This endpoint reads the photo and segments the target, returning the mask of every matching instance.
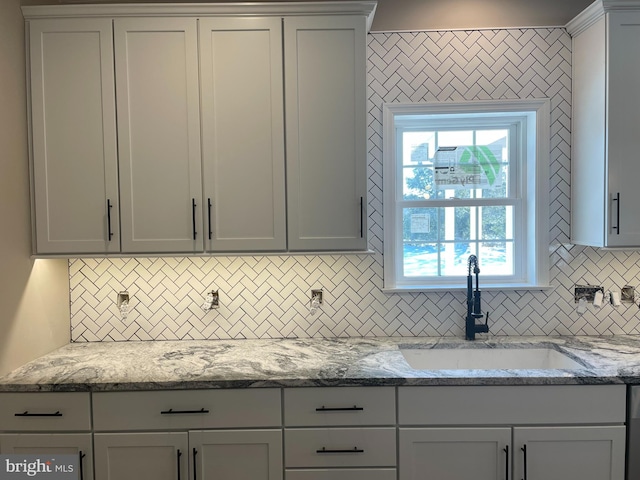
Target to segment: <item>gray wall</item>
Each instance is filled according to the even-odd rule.
[[[31,260],[27,134],[25,74],[24,27],[19,0],[3,0],[0,4],[0,206],[0,375],[60,346],[69,342],[68,266],[65,260]]]

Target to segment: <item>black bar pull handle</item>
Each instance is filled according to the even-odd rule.
[[[506,480],[509,480],[509,445],[505,446],[503,450],[505,453],[505,464],[506,462],[505,471],[505,476]]]
[[[526,443],[521,449],[524,454],[523,460],[524,474],[523,480],[527,480],[527,452]]]
[[[322,449],[318,450],[316,450],[316,453],[320,454],[335,453],[364,453],[364,449],[357,449],[359,448],[355,447],[352,449],[326,449],[326,447],[322,447]]]
[[[193,236],[193,240],[196,240],[197,233],[196,228],[196,207],[197,207],[196,203],[195,198],[192,198],[192,220]]]
[[[363,238],[364,234],[364,202],[363,197],[360,197],[360,237]]]
[[[108,231],[108,241],[111,241],[112,238],[114,234],[113,235],[111,224],[111,210],[113,206],[110,201],[110,199],[107,199],[107,211]]]
[[[79,454],[79,479],[82,480],[84,479],[83,474],[83,460],[86,455],[80,449]]]
[[[54,413],[30,413],[27,411],[25,411],[21,413],[15,413],[14,416],[19,417],[61,417],[64,415],[58,411]]]
[[[208,409],[202,408],[199,410],[174,410],[171,408],[168,410],[163,411],[159,412],[163,415],[172,414],[198,414],[202,413],[207,414],[211,412]]]
[[[197,465],[196,460],[197,454],[198,452],[196,448],[194,446],[193,451],[193,480],[197,480]]]
[[[612,198],[612,202],[616,202],[616,226],[611,225],[612,230],[616,230],[616,234],[619,235],[620,233],[620,195],[619,191],[616,195],[616,197]]]
[[[178,449],[177,452],[177,480],[181,480],[181,459],[182,453],[180,449]]]
[[[208,198],[208,230],[209,228],[208,237],[210,241],[212,238],[212,228],[211,217],[212,203],[210,198]]]
[[[326,407],[323,405],[322,407],[316,408],[316,411],[321,412],[342,411],[362,411],[365,409],[362,407],[358,407],[355,405],[352,407]]]

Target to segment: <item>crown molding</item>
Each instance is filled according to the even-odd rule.
[[[573,19],[567,23],[565,27],[570,35],[574,36],[579,34],[588,28],[601,18],[606,13],[611,11],[640,10],[640,0],[597,0],[579,14]]]
[[[367,19],[367,31],[370,30],[377,5],[377,1],[332,1],[328,2],[280,2],[222,3],[182,3],[178,4],[162,3],[140,4],[101,4],[26,6],[21,7],[25,20],[44,18],[68,18],[81,17],[85,18],[106,17],[167,16],[175,17],[179,16],[198,17],[221,16],[239,17],[248,16],[276,16],[283,17],[297,15],[364,15]]]

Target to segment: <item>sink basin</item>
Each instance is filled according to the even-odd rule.
[[[553,348],[448,348],[420,349],[400,348],[401,352],[407,362],[413,369],[422,370],[484,370],[507,369],[545,370],[550,369],[578,369],[585,368],[585,366]]]

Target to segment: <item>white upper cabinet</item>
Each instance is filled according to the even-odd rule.
[[[313,251],[363,251],[367,250],[366,125],[366,34],[377,3],[370,1],[216,4],[155,4],[23,6],[30,33],[34,205],[37,254],[164,254]]]
[[[41,254],[90,253],[111,253],[120,251],[114,75],[111,19],[41,19],[30,22],[30,73],[32,120],[33,193],[35,218],[35,251]]]
[[[285,17],[284,27],[287,172],[288,230],[289,250],[366,250],[366,244],[366,16],[323,17]]]
[[[286,251],[284,126],[282,55],[282,23],[280,18],[200,18],[200,56],[203,170],[204,174],[206,249],[210,251]]]
[[[204,249],[200,139],[197,20],[192,18],[127,18],[114,21],[121,212],[122,252],[198,252]]]
[[[636,47],[640,41],[640,10],[605,12],[601,3],[595,3],[568,26],[573,36],[573,108],[571,171],[572,175],[571,193],[572,203],[572,243],[601,247],[640,247],[640,215],[636,208],[640,200],[640,190],[637,186],[637,180],[640,176],[640,163],[637,159],[640,143],[637,127],[640,122],[640,97],[636,92],[640,79],[640,50]]]

